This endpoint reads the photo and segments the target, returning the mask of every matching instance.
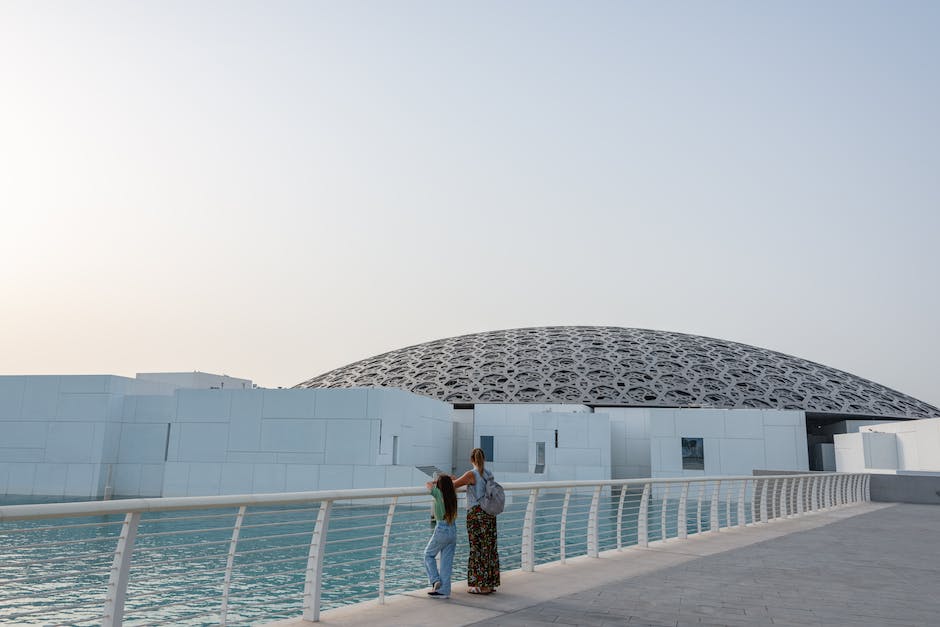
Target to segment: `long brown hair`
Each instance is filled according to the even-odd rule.
[[[471,452],[470,457],[471,461],[477,469],[481,474],[484,469],[485,461],[485,456],[484,451],[480,448],[474,448]]]
[[[445,511],[445,521],[448,523],[453,523],[457,515],[457,500],[455,488],[452,480],[449,475],[439,475],[437,482],[437,486],[441,493]]]

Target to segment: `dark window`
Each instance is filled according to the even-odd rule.
[[[480,436],[480,448],[483,450],[486,461],[494,461],[494,436]]]
[[[681,438],[682,460],[683,470],[704,470],[704,455],[703,438],[685,438]]]

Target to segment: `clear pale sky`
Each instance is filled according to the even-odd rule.
[[[250,378],[265,386],[288,386],[363,357],[437,338],[502,328],[556,324],[591,324],[660,329],[711,336],[761,346],[843,369],[940,406],[940,250],[940,2],[332,2],[43,2],[4,0],[0,16],[0,374],[109,373],[196,369]]]

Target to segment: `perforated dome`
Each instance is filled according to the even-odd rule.
[[[394,387],[453,403],[577,403],[608,406],[748,408],[792,409],[831,414],[917,418],[940,417],[940,409],[872,382],[838,370],[787,355],[734,342],[678,333],[629,328],[576,326],[527,328],[486,332],[438,340],[389,352],[330,371],[295,386],[305,388]]]

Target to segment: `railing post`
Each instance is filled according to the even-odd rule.
[[[761,484],[760,511],[760,518],[761,522],[768,522],[768,485],[771,480],[765,479],[758,480]]]
[[[638,520],[638,546],[648,547],[648,512],[651,484],[646,482],[644,486],[639,509]]]
[[[737,527],[744,527],[746,522],[746,515],[745,504],[746,494],[747,480],[742,480],[739,489],[737,507]]]
[[[757,498],[758,490],[758,484],[759,480],[754,479],[751,483],[751,498],[749,499],[751,512],[752,524],[759,523]]]
[[[598,526],[598,514],[600,494],[602,487],[599,485],[594,488],[588,519],[587,540],[587,555],[590,557],[598,557],[599,553]]]
[[[661,529],[661,541],[666,543],[667,537],[667,529],[666,524],[667,520],[668,500],[671,484],[667,483],[664,487],[661,502],[660,531]]]
[[[778,503],[778,510],[781,518],[787,518],[789,514],[789,479],[784,478],[781,484],[780,497]]]
[[[870,484],[871,474],[864,474],[864,500],[867,502],[871,501],[870,488]]]
[[[126,592],[132,555],[141,514],[138,512],[126,514],[117,543],[108,583],[102,623],[103,627],[117,627],[122,625]]]
[[[622,550],[622,523],[623,509],[625,501],[625,497],[627,492],[627,485],[621,485],[617,517],[617,549],[618,551]]]
[[[819,476],[811,476],[810,479],[810,511],[816,511],[818,508],[818,490]]]
[[[391,498],[384,528],[380,560],[379,577],[379,604],[384,604],[385,596],[385,587],[387,558],[387,554],[393,519],[397,503],[398,497],[396,496]]]
[[[220,612],[220,625],[225,627],[227,618],[228,604],[236,549],[241,527],[243,522],[246,510],[246,506],[241,506],[238,511],[229,547],[223,585],[222,604]]]
[[[682,484],[682,486],[678,503],[677,520],[677,537],[680,539],[687,539],[687,500],[690,483],[687,481]]]
[[[710,526],[709,524],[710,531],[718,531],[720,527],[720,523],[718,513],[718,507],[720,496],[721,480],[715,482],[715,487],[713,491],[710,506]]]
[[[698,484],[698,488],[696,512],[696,529],[698,534],[702,534],[702,507],[705,489],[707,484],[703,481]]]
[[[332,506],[332,500],[322,501],[318,510],[318,514],[311,541],[306,570],[303,598],[303,619],[307,621],[318,622],[319,620],[322,583],[322,567],[330,515]]]
[[[525,572],[534,572],[534,549],[535,537],[534,528],[536,513],[536,505],[539,489],[535,488],[530,490],[523,524],[522,535],[521,560],[521,569]]]
[[[571,489],[570,487],[566,489],[563,503],[561,524],[560,525],[560,563],[564,564],[566,557],[566,533],[567,515],[569,507],[571,493]]]
[[[804,478],[800,477],[798,481],[797,492],[796,514],[801,516],[804,512],[804,500],[805,496],[804,487]]]
[[[727,487],[726,492],[726,498],[725,503],[726,515],[725,528],[731,528],[731,495],[730,484],[726,484]]]

